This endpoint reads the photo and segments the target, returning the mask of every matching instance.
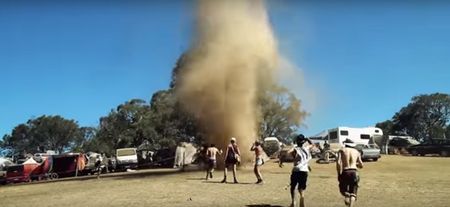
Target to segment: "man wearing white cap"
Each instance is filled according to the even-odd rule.
[[[345,198],[345,204],[350,207],[352,207],[356,201],[358,185],[359,181],[358,168],[363,168],[363,163],[361,159],[361,155],[357,149],[355,149],[356,144],[351,140],[348,139],[344,141],[344,148],[339,151],[337,155],[337,159],[336,166],[338,177],[339,184],[339,188],[341,193]]]
[[[227,181],[227,169],[228,167],[232,167],[233,173],[234,183],[238,183],[236,176],[236,164],[240,162],[240,151],[236,143],[236,138],[232,137],[230,140],[230,144],[227,147],[227,149],[225,155],[225,163],[224,174],[224,178],[222,181],[222,183],[226,183]]]

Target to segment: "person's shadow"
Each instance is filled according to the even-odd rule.
[[[279,205],[264,204],[252,204],[250,205],[246,205],[246,207],[284,207]]]

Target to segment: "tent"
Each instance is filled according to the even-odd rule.
[[[179,167],[190,164],[194,162],[197,154],[197,148],[191,143],[182,142],[176,149],[175,155],[174,168]]]

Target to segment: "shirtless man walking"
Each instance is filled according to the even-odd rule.
[[[257,180],[256,184],[260,184],[263,183],[263,180],[260,168],[264,163],[264,161],[262,155],[264,151],[261,146],[261,144],[259,141],[255,141],[250,150],[255,152],[255,157],[254,172],[257,179]]]
[[[358,172],[357,168],[363,168],[363,163],[361,159],[361,155],[357,149],[355,149],[356,144],[351,140],[348,139],[344,141],[344,148],[339,151],[337,155],[336,169],[338,174],[339,188],[341,193],[344,197],[346,206],[353,207],[356,200],[359,178]]]
[[[210,179],[208,178],[213,178],[213,175],[214,169],[216,166],[216,160],[217,154],[221,155],[222,154],[222,150],[218,150],[213,143],[212,145],[211,143],[210,147],[208,147],[206,152],[207,162],[206,180]]]

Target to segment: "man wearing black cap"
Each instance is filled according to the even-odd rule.
[[[358,168],[363,168],[363,163],[361,159],[361,155],[357,149],[355,149],[356,144],[351,140],[347,139],[343,142],[344,148],[339,151],[337,157],[336,167],[337,171],[339,184],[339,188],[341,193],[345,198],[345,204],[350,207],[352,207],[356,200],[358,185],[359,181]]]
[[[293,207],[295,203],[295,190],[297,186],[300,195],[300,207],[305,207],[304,200],[304,192],[306,188],[307,180],[309,169],[308,163],[311,158],[310,150],[312,146],[312,141],[300,133],[296,138],[295,142],[297,146],[294,147],[290,152],[294,159],[294,165],[292,171],[290,180],[291,206]],[[309,143],[305,146],[306,141]]]

